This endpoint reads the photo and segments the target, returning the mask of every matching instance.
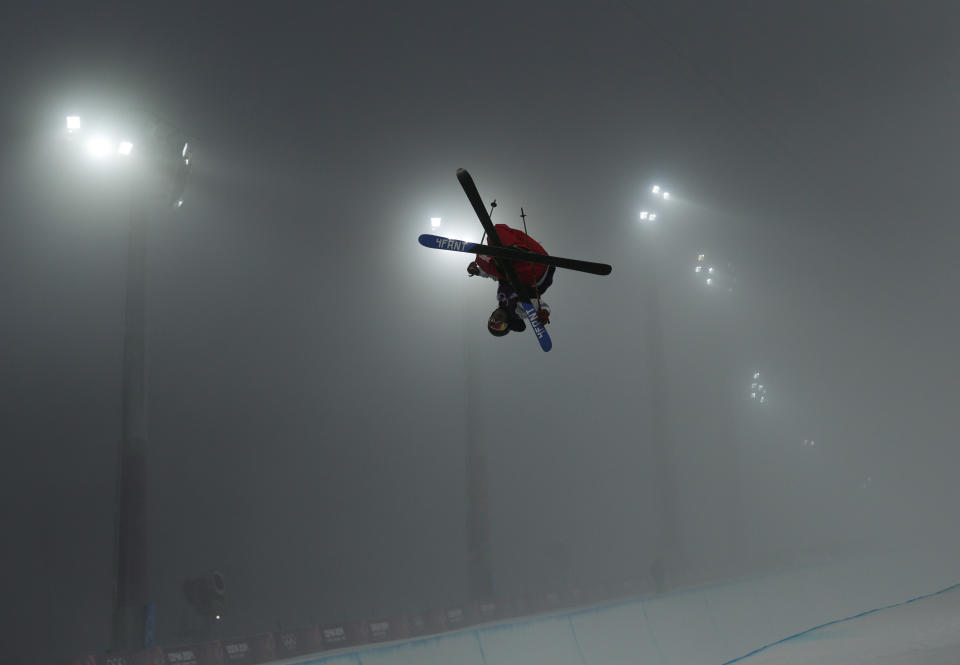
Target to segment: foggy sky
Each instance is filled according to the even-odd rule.
[[[958,124],[958,10],[950,3],[627,2],[592,3],[428,3],[196,4],[6,7],[0,17],[0,141],[0,493],[0,660],[16,664],[104,650],[109,640],[113,491],[119,421],[127,203],[122,184],[66,155],[57,139],[65,115],[77,109],[141,106],[177,123],[195,137],[196,166],[183,209],[156,211],[151,220],[147,298],[151,573],[161,641],[179,640],[186,614],[179,583],[214,567],[223,572],[230,591],[227,635],[460,602],[467,598],[464,445],[469,430],[488,451],[495,591],[503,596],[645,576],[658,549],[657,471],[649,424],[660,392],[675,476],[682,573],[706,578],[788,563],[792,554],[937,541],[953,516],[957,385],[954,265]],[[495,301],[494,284],[465,276],[466,257],[441,256],[415,244],[431,216],[443,216],[447,233],[478,241],[481,230],[453,174],[468,167],[486,200],[499,199],[495,221],[516,225],[523,205],[531,233],[553,254],[613,263],[610,278],[559,271],[551,291],[553,352],[542,354],[529,333],[495,340],[483,328]],[[699,251],[733,264],[737,279],[733,293],[712,292],[694,279],[693,265]],[[667,185],[678,199],[646,228],[636,220],[653,182]],[[760,408],[747,395],[753,370],[764,375],[771,399]]]

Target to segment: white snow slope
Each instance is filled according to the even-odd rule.
[[[287,662],[365,665],[667,665],[853,664],[916,665],[960,664],[960,587],[960,559],[955,552],[931,551],[920,553],[879,555],[695,589],[493,625],[481,626],[433,637],[298,658]]]

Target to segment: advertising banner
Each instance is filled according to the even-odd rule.
[[[313,653],[323,649],[324,645],[318,626],[310,626],[298,629],[278,631],[275,635],[275,646],[277,658],[285,658],[297,655]]]
[[[335,649],[348,647],[366,643],[368,639],[368,627],[366,621],[358,621],[356,622],[349,622],[323,625],[320,629],[325,649]]]
[[[151,648],[133,652],[121,653],[111,653],[99,655],[96,659],[97,665],[165,665],[166,660],[163,648]]]
[[[223,641],[223,665],[252,665],[277,659],[274,635],[269,632],[251,637]]]
[[[407,619],[405,615],[401,615],[386,619],[377,619],[366,621],[367,635],[367,641],[372,643],[392,641],[405,638],[409,633],[407,625]]]
[[[511,617],[511,610],[509,601],[503,600],[498,601],[490,600],[485,601],[475,601],[473,605],[473,615],[477,623],[485,623],[499,620]]]
[[[217,641],[185,646],[164,648],[165,660],[167,665],[222,665],[221,643]]]
[[[471,606],[461,606],[459,607],[444,608],[443,614],[445,630],[457,630],[471,625],[475,622],[470,611]]]

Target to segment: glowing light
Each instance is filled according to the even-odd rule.
[[[650,221],[652,221],[656,220],[657,215],[654,213],[650,213],[649,218]]]
[[[650,213],[646,211],[641,211],[640,214],[640,219],[643,220],[647,220],[649,217]]]
[[[442,222],[442,218],[438,217],[431,217],[430,220],[431,228],[436,229],[440,227]]]
[[[118,147],[117,152],[121,155],[125,156],[129,156],[133,149],[133,144],[128,141],[121,141]]]
[[[708,286],[712,284],[712,278],[707,278],[706,281],[706,283]]]
[[[714,273],[714,269],[712,266],[708,268],[708,273],[712,274]]]
[[[185,142],[182,149],[182,157],[186,159],[187,154],[189,149],[189,143]]]
[[[104,137],[100,136],[94,136],[86,142],[86,148],[88,153],[95,158],[103,158],[112,151],[112,145],[110,141]]]
[[[220,615],[216,615],[215,618],[217,621],[221,620],[221,616]]]
[[[175,204],[176,209],[177,208],[181,208],[182,207],[184,202],[183,199],[178,199]]]
[[[670,193],[665,191],[662,195],[663,199],[668,200],[670,199]]]
[[[750,398],[761,404],[766,403],[767,390],[764,384],[759,383],[760,373],[758,370],[753,373],[753,382],[750,388]],[[808,441],[804,439],[803,444],[808,446]]]
[[[702,272],[702,266],[698,265],[695,268],[695,272],[698,273]]]
[[[80,117],[75,115],[73,116],[67,116],[66,121],[66,127],[68,132],[71,133],[81,130],[82,125]]]
[[[659,186],[658,185],[654,185],[652,188],[652,193],[657,194],[661,193],[659,192],[661,191]]]
[[[699,263],[705,259],[705,254],[701,253],[702,254],[698,254],[698,258],[697,259]]]

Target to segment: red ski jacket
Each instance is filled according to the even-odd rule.
[[[536,241],[524,232],[510,227],[504,224],[496,224],[495,228],[498,236],[503,245],[507,247],[513,247],[545,255],[547,254],[546,250]],[[548,269],[547,265],[524,262],[513,262],[520,281],[527,286],[535,286],[542,280]],[[478,254],[477,263],[483,272],[505,282],[505,277],[498,271],[494,260],[488,256]]]

